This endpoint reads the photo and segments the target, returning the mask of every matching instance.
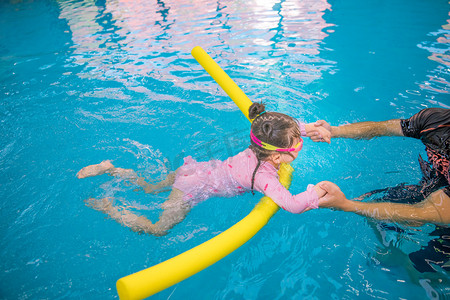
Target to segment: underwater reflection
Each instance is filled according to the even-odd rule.
[[[422,89],[441,94],[450,94],[450,84],[449,80],[450,72],[450,19],[446,19],[447,23],[441,26],[443,27],[436,32],[429,33],[432,36],[437,36],[436,42],[430,44],[424,43],[418,45],[420,48],[425,49],[430,52],[429,59],[438,63],[437,67],[427,76],[428,80],[418,86]],[[450,102],[438,103],[442,106],[450,107]],[[448,14],[450,17],[450,12]]]
[[[170,82],[188,89],[198,89],[187,79],[192,78],[192,68],[190,51],[196,44],[216,52],[225,65],[234,63],[235,51],[241,52],[239,63],[249,68],[241,71],[251,77],[266,77],[269,71],[283,67],[293,71],[289,75],[308,82],[321,77],[321,72],[327,63],[318,57],[322,40],[329,35],[324,29],[334,25],[327,24],[323,17],[324,13],[332,7],[325,1],[287,1],[280,3],[261,1],[249,1],[244,4],[236,2],[188,1],[162,1],[150,2],[142,0],[133,1],[123,0],[107,1],[101,6],[94,1],[75,1],[59,2],[61,11],[60,18],[66,20],[72,34],[73,47],[70,62],[85,67],[78,75],[84,77],[118,81],[130,86],[138,86],[137,80],[147,77]],[[288,64],[283,61],[289,56],[294,55],[298,58],[294,64]],[[272,74],[277,77],[281,73]]]

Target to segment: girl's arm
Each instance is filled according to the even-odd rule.
[[[283,209],[292,213],[298,214],[310,209],[318,208],[319,196],[325,193],[322,189],[311,184],[307,186],[307,190],[296,195],[292,195],[285,187],[281,185],[277,178],[272,176],[264,176],[264,174],[259,174],[259,179],[257,175],[255,182],[255,187],[260,191],[270,198],[279,206]],[[317,192],[317,190],[321,190],[324,192]]]

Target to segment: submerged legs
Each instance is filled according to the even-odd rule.
[[[144,177],[139,177],[135,171],[131,169],[116,168],[109,160],[105,160],[98,164],[90,165],[83,168],[76,174],[79,179],[96,176],[104,174],[109,174],[110,176],[119,177],[127,180],[143,188],[146,193],[156,194],[161,192],[168,191],[163,189],[172,185],[175,180],[175,176],[176,172],[173,172],[167,175],[167,177],[161,181],[155,184],[150,184],[146,182]]]
[[[113,204],[112,198],[105,198],[99,199],[91,198],[86,201],[86,205],[98,211],[105,213],[112,219],[136,232],[142,233],[146,233],[158,236],[166,235],[170,229],[183,220],[189,212],[191,208],[189,204],[183,201],[183,197],[184,193],[177,189],[172,190],[168,198],[161,206],[163,210],[160,215],[159,219],[156,223],[152,223],[147,217],[138,215],[127,209],[118,207]],[[146,193],[150,193],[155,194],[163,191],[164,188],[171,186],[174,182],[176,172],[171,173],[163,180],[156,184],[150,184],[145,181],[143,177],[139,177],[133,169],[127,169],[117,168],[109,161],[104,161],[99,164],[88,166],[80,170],[77,174],[77,178],[83,178],[101,175],[106,173],[112,176],[126,179],[133,183],[142,187]]]

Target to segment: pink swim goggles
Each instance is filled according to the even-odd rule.
[[[264,149],[273,151],[284,152],[297,152],[301,150],[303,145],[303,141],[301,137],[300,140],[293,148],[279,148],[275,146],[271,145],[267,143],[263,142],[256,137],[251,130],[250,135],[252,141],[259,146]]]

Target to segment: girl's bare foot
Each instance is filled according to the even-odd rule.
[[[87,166],[81,169],[77,174],[78,179],[89,177],[100,175],[101,175],[112,169],[114,169],[114,167],[111,162],[111,161],[107,160],[103,161],[99,164]]]

